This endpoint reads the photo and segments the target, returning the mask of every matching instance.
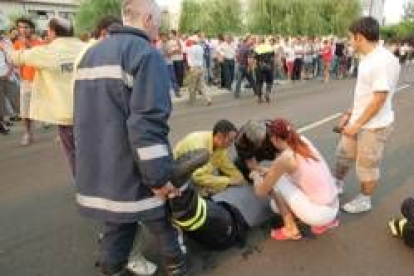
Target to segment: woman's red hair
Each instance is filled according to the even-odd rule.
[[[303,141],[300,136],[293,128],[290,122],[285,119],[281,118],[277,118],[271,122],[269,127],[271,136],[276,137],[285,141],[295,153],[300,155],[306,159],[310,158],[316,161],[319,161],[312,151],[308,144]]]

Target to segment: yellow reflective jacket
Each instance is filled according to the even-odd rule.
[[[36,120],[61,125],[73,125],[73,104],[72,81],[73,72],[75,59],[86,45],[77,38],[57,38],[49,44],[40,46],[27,50],[14,51],[12,54],[12,60],[15,65],[27,65],[35,68],[36,72],[34,82],[34,90],[32,91],[30,107],[30,118]]]
[[[233,180],[242,182],[243,177],[239,170],[235,166],[228,156],[227,149],[213,149],[213,132],[195,132],[188,135],[185,138],[178,142],[174,149],[174,157],[177,158],[190,151],[198,149],[207,149],[210,154],[210,159],[208,163],[194,172],[192,176],[194,183],[200,188],[202,193],[217,193],[223,190],[230,185]],[[220,171],[220,175],[216,173]]]

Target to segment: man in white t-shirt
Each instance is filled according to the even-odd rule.
[[[192,106],[195,102],[197,94],[203,95],[207,106],[211,105],[212,101],[205,87],[205,80],[204,76],[205,72],[205,68],[204,63],[205,63],[204,48],[200,45],[199,38],[195,35],[189,38],[191,46],[188,46],[186,50],[187,58],[187,62],[189,67],[188,76],[189,102]]]
[[[185,75],[184,49],[184,45],[182,43],[176,30],[171,30],[170,35],[170,39],[168,43],[169,50],[171,55],[170,58],[173,63],[176,79],[180,88],[184,87],[183,86]]]
[[[392,131],[394,119],[392,100],[397,88],[400,71],[399,61],[391,52],[378,44],[379,38],[379,25],[375,18],[369,17],[362,17],[354,22],[350,27],[352,47],[362,55],[358,72],[358,77],[354,97],[354,105],[344,116],[341,121],[342,137],[337,150],[336,178],[339,190],[343,190],[343,181],[352,164],[356,161],[356,173],[361,185],[361,192],[352,200],[343,206],[343,210],[349,213],[359,213],[371,210],[371,196],[380,179],[380,163],[382,159],[384,148],[389,135]]]
[[[227,35],[226,35],[223,42],[219,45],[218,50],[219,54],[223,59],[222,71],[223,69],[222,76],[223,78],[222,83],[224,87],[225,88],[231,91],[232,85],[234,78],[236,51],[236,49],[232,41],[233,40],[231,36]]]

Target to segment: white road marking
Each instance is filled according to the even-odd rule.
[[[407,84],[405,85],[404,85],[398,88],[397,91],[397,92],[401,91],[410,87],[412,85]]]
[[[307,131],[311,130],[325,124],[329,122],[337,119],[341,117],[342,113],[336,113],[334,114],[329,116],[318,121],[314,122],[299,129],[298,128],[298,133],[303,133]],[[402,86],[397,89],[397,92],[399,92],[410,87],[412,85],[407,84]]]
[[[335,114],[334,114],[325,118],[315,122],[303,127],[298,130],[299,133],[303,133],[307,131],[315,128],[331,121],[339,118],[340,116],[341,118],[342,113],[337,113]]]

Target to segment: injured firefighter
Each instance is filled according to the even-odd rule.
[[[243,246],[247,237],[247,231],[249,227],[244,218],[237,208],[226,202],[217,202],[211,199],[201,197],[191,180],[191,174],[198,168],[203,166],[209,161],[210,155],[207,149],[199,149],[186,152],[176,159],[176,163],[173,176],[171,180],[172,184],[180,190],[181,195],[169,198],[168,202],[171,213],[173,223],[184,232],[187,236],[201,244],[207,248],[214,250],[224,250],[232,246]]]
[[[223,250],[235,245],[243,245],[246,239],[248,228],[257,226],[265,222],[273,216],[269,204],[269,199],[262,199],[255,196],[253,186],[249,185],[232,161],[228,156],[227,150],[232,144],[238,132],[237,128],[230,121],[222,120],[214,125],[213,132],[196,132],[188,135],[178,143],[174,150],[174,154],[178,167],[183,163],[187,164],[186,168],[191,168],[191,174],[187,175],[189,181],[173,181],[173,184],[181,190],[181,196],[176,197],[169,200],[173,221],[186,235],[210,249]],[[204,164],[199,163],[203,154],[206,159]]]

